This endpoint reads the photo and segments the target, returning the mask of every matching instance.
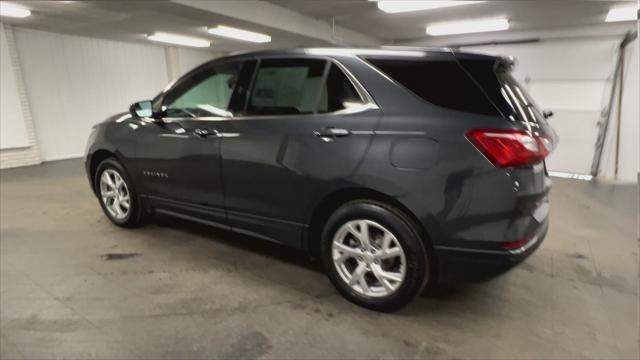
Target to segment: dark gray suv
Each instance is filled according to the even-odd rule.
[[[325,48],[252,52],[216,59],[189,72],[152,100],[134,103],[127,113],[119,114],[95,126],[87,147],[86,168],[92,187],[108,219],[120,226],[139,226],[147,214],[158,213],[191,220],[302,249],[322,261],[332,283],[349,300],[374,310],[389,311],[403,306],[426,287],[438,282],[479,281],[500,274],[525,258],[543,241],[548,224],[550,182],[544,160],[558,140],[529,94],[511,77],[512,59],[460,52],[447,49],[359,49]]]

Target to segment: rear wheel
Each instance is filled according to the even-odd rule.
[[[95,175],[94,184],[101,206],[104,212],[111,221],[117,225],[127,227],[133,227],[141,225],[144,213],[132,183],[129,179],[123,166],[116,159],[110,158],[103,161],[99,164]]]
[[[429,266],[427,253],[417,230],[410,219],[400,211],[383,203],[362,200],[347,203],[334,212],[327,222],[322,235],[322,258],[327,273],[334,286],[350,301],[373,310],[382,311],[391,311],[401,308],[412,300],[422,290],[429,279]]]

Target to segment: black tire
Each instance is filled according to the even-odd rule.
[[[119,226],[131,228],[140,226],[144,224],[145,212],[133,184],[124,167],[114,158],[107,158],[98,165],[94,178],[94,188],[95,188],[98,200],[103,211],[110,221]],[[129,209],[125,217],[120,219],[116,217],[108,210],[101,193],[100,179],[103,173],[108,170],[117,172],[123,180],[126,185],[130,199],[129,202]]]
[[[322,259],[326,273],[333,284],[342,295],[351,302],[372,310],[386,312],[395,311],[405,306],[417,296],[425,287],[430,280],[431,276],[429,256],[417,227],[411,219],[398,209],[381,202],[366,200],[357,200],[346,203],[335,211],[330,217],[324,227],[321,238]],[[379,297],[368,296],[355,290],[342,278],[334,264],[332,253],[332,246],[334,237],[341,227],[349,221],[359,219],[370,220],[384,227],[394,235],[405,254],[406,265],[404,279],[394,291],[387,295]]]

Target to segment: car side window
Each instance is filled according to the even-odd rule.
[[[247,109],[247,115],[307,114],[316,112],[319,96],[323,86],[322,82],[326,61],[317,59],[266,59],[261,61],[255,77],[252,93]]]
[[[324,113],[337,111],[361,105],[365,103],[349,79],[337,65],[320,59],[266,59],[261,62],[254,81],[253,90],[247,108],[247,115],[276,115],[299,114]],[[325,78],[325,71],[328,64],[329,68]]]
[[[478,114],[494,116],[499,115],[497,110],[480,88],[458,63],[452,59],[443,60],[403,59],[405,60],[369,57],[366,60],[394,80],[429,103],[454,110]]]
[[[241,67],[241,63],[230,63],[210,66],[202,69],[191,75],[168,93],[163,102],[163,108],[166,117],[194,118],[201,117],[229,117],[233,116],[229,107],[237,82]]]
[[[318,112],[332,112],[355,107],[362,105],[364,101],[360,96],[351,82],[339,67],[335,64],[331,64],[331,66],[327,76],[326,85],[321,94],[319,105]]]

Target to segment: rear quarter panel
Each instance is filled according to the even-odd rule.
[[[422,224],[434,245],[464,246],[481,241],[497,242],[522,237],[530,226],[531,214],[522,211],[521,201],[529,197],[543,196],[548,190],[549,184],[542,170],[542,163],[532,167],[497,169],[466,139],[465,134],[473,128],[498,128],[513,129],[519,126],[500,117],[479,115],[447,109],[430,104],[360,60],[352,59],[348,61],[351,70],[360,80],[381,107],[383,115],[369,150],[359,170],[360,185],[392,196],[409,209]],[[440,84],[440,86],[454,86],[451,84]]]

